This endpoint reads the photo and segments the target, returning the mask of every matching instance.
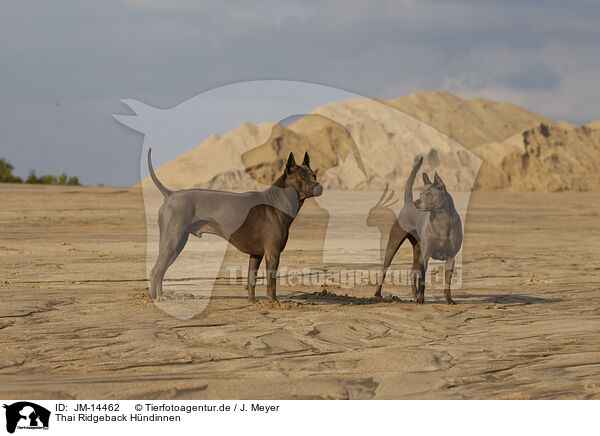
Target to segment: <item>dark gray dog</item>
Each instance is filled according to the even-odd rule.
[[[421,156],[417,161],[407,181],[405,189],[405,203],[390,231],[385,253],[385,257],[375,296],[381,298],[381,290],[386,272],[401,244],[408,238],[413,246],[413,264],[411,274],[411,282],[413,294],[417,304],[424,304],[425,276],[429,259],[445,260],[445,270],[444,293],[447,304],[455,304],[451,297],[450,286],[455,263],[455,257],[462,245],[462,224],[452,198],[441,179],[436,172],[432,183],[426,173],[422,173],[425,186],[419,199],[413,202],[412,191],[415,176],[423,161]]]
[[[250,255],[248,279],[248,296],[251,301],[255,301],[255,287],[257,271],[263,258],[266,258],[267,282],[267,297],[271,300],[276,300],[276,276],[281,253],[286,245],[290,227],[304,201],[308,198],[321,195],[323,187],[317,182],[315,173],[310,167],[310,158],[306,152],[302,165],[296,165],[293,153],[290,154],[283,174],[267,190],[241,193],[204,189],[168,190],[156,177],[151,162],[151,150],[148,154],[148,164],[151,178],[165,198],[158,214],[158,220],[160,233],[158,258],[151,274],[150,294],[153,299],[162,294],[162,282],[167,269],[173,263],[184,247],[190,234],[201,237],[203,233],[215,234],[228,241],[239,250]]]

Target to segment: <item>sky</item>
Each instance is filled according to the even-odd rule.
[[[199,94],[224,85],[248,80],[277,79],[307,81],[382,99],[402,97],[418,91],[446,90],[466,99],[478,96],[515,103],[552,118],[583,124],[599,119],[600,35],[600,0],[514,0],[280,1],[94,0],[56,1],[0,0],[0,155],[13,164],[17,174],[25,177],[31,168],[39,174],[66,172],[78,176],[82,183],[130,186],[139,181],[143,135],[117,122],[111,114],[132,114],[121,99],[136,99],[158,108],[169,109]]]

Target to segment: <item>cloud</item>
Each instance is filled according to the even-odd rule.
[[[555,90],[560,83],[562,79],[551,66],[541,63],[533,63],[526,66],[522,69],[516,72],[507,74],[497,79],[500,84],[503,84],[512,89],[517,90]]]

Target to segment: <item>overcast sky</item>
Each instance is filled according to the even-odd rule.
[[[581,124],[599,119],[600,37],[600,0],[568,0],[356,1],[278,1],[274,2],[153,0],[103,1],[56,1],[0,0],[0,156],[6,157],[22,176],[34,167],[38,174],[68,172],[88,184],[132,185],[138,181],[142,136],[113,120],[111,113],[130,113],[118,100],[132,98],[166,109],[204,91],[233,82],[261,79],[282,79],[306,81],[337,87],[362,95],[384,98],[402,97],[417,91],[447,90],[465,98],[479,96],[516,103],[557,120],[562,119]]]

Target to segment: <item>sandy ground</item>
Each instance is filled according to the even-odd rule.
[[[141,191],[135,189],[0,185],[0,294],[0,397],[5,398],[162,398],[193,399],[243,398],[402,399],[571,398],[600,398],[600,193],[531,194],[479,193],[472,195],[465,229],[463,286],[453,292],[457,306],[445,306],[441,290],[426,291],[426,306],[419,307],[409,302],[409,287],[385,287],[404,301],[373,302],[371,286],[358,286],[353,289],[327,289],[341,298],[302,298],[303,292],[320,292],[323,288],[280,286],[278,294],[286,300],[281,306],[271,306],[263,300],[254,306],[245,300],[246,292],[239,280],[223,281],[203,313],[189,320],[177,319],[158,309],[146,296],[146,223]],[[289,245],[281,265],[299,263],[307,256],[300,248]],[[304,219],[296,223],[292,234],[298,237],[311,231],[308,207]],[[408,248],[397,255],[398,262],[408,264]],[[232,261],[245,262],[244,258],[232,252]],[[257,295],[265,296],[261,285]]]

